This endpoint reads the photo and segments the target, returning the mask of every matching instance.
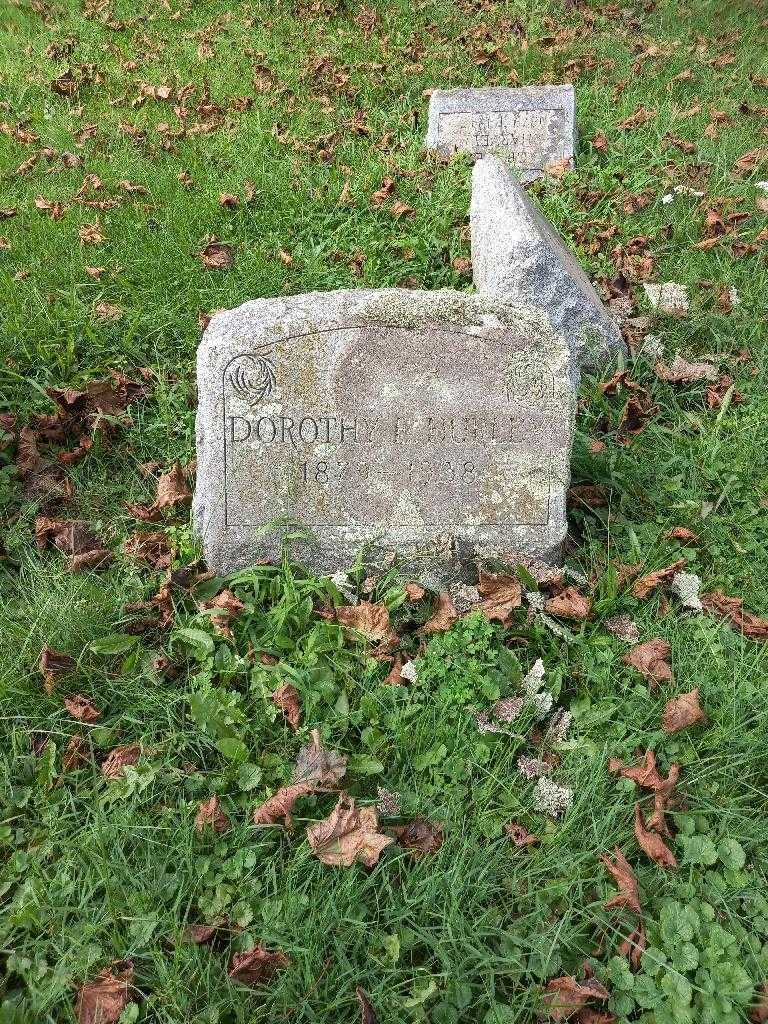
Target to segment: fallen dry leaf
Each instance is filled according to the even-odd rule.
[[[768,619],[762,618],[743,608],[743,599],[730,596],[719,590],[714,590],[702,596],[702,605],[709,614],[725,618],[734,629],[751,639],[758,640],[768,639]]]
[[[203,834],[209,826],[215,834],[220,834],[226,832],[231,828],[231,823],[225,812],[221,809],[219,797],[213,794],[208,800],[201,802],[195,820],[195,829],[199,834]]]
[[[209,241],[197,254],[206,269],[214,270],[227,269],[231,268],[233,264],[233,247],[214,238]]]
[[[588,978],[582,983],[578,983],[573,976],[565,976],[551,980],[547,985],[543,1000],[543,1015],[550,1020],[558,1022],[567,1020],[583,1008],[588,1001],[595,999],[605,1002],[610,996],[609,991],[595,978]]]
[[[76,1005],[77,1024],[116,1024],[129,1001],[134,971],[133,963],[129,960],[115,962],[97,975],[94,980],[86,983],[79,989]]]
[[[444,838],[443,828],[438,824],[417,815],[412,822],[403,826],[396,826],[392,830],[399,844],[411,852],[414,858],[419,859],[427,854],[436,852],[442,845]]]
[[[360,1006],[361,1014],[360,1024],[378,1024],[378,1019],[369,998],[363,989],[358,986],[355,990],[356,997]]]
[[[233,954],[229,967],[228,975],[234,981],[250,987],[255,987],[271,980],[277,970],[287,968],[290,963],[289,959],[282,951],[270,951],[259,945],[246,951]]]
[[[346,771],[347,758],[323,747],[318,729],[314,729],[311,733],[311,742],[301,749],[297,758],[293,779],[294,784],[309,784],[320,787],[336,785],[343,777]]]
[[[131,534],[124,542],[123,550],[125,555],[142,561],[157,570],[170,568],[173,551],[171,543],[168,537],[165,533],[158,531],[148,533],[138,532]]]
[[[699,703],[699,688],[695,687],[694,689],[669,700],[666,705],[662,717],[662,728],[668,734],[672,734],[700,723],[706,722],[707,718]]]
[[[349,867],[357,860],[368,868],[377,865],[381,852],[395,840],[378,832],[378,815],[372,807],[356,808],[354,798],[342,793],[336,806],[328,817],[309,827],[306,834],[311,848],[320,861],[326,865]]]
[[[653,683],[672,681],[672,670],[666,659],[670,656],[671,648],[667,641],[656,638],[635,646],[623,656],[622,661],[626,664],[634,668],[645,678]]]
[[[95,722],[101,717],[101,713],[92,703],[89,699],[79,694],[74,694],[64,699],[64,705],[71,716],[78,720],[89,724]]]
[[[133,504],[128,506],[132,515],[141,520],[151,522],[157,521],[161,516],[162,509],[174,509],[180,505],[187,504],[192,499],[192,492],[187,483],[185,471],[179,462],[175,462],[168,471],[158,478],[156,498],[150,506]]]
[[[311,782],[301,782],[278,789],[274,795],[253,811],[253,822],[257,825],[269,825],[276,824],[280,819],[284,819],[287,827],[291,826],[291,816],[295,802],[302,796],[316,792],[316,785]]]
[[[604,507],[608,507],[608,496],[605,489],[602,486],[593,484],[578,484],[570,487],[568,491],[568,499],[569,505],[576,507],[583,506],[592,509]]]
[[[666,538],[680,541],[682,543],[695,545],[699,543],[700,537],[693,531],[685,527],[680,526],[676,526],[667,531],[665,535]]]
[[[683,568],[686,564],[686,559],[680,559],[667,567],[654,571],[643,576],[636,580],[632,588],[632,596],[638,599],[645,599],[660,585],[671,580],[673,576]]]
[[[43,674],[45,692],[50,695],[55,687],[55,680],[73,669],[76,664],[76,660],[67,654],[55,651],[46,644],[41,651],[39,662],[39,671]]]
[[[635,929],[621,942],[617,948],[617,955],[626,957],[629,961],[630,967],[633,972],[637,972],[642,966],[642,956],[647,946],[647,941],[644,928],[641,924],[639,927]]]
[[[428,635],[449,630],[459,617],[452,598],[448,592],[438,594],[437,606],[434,613],[430,619],[417,631],[418,635]]]
[[[224,636],[233,638],[231,623],[245,608],[245,604],[230,590],[225,588],[209,601],[201,602],[200,606],[201,610],[212,612],[211,621],[215,629]]]
[[[643,788],[666,793],[670,793],[678,780],[680,768],[678,764],[672,764],[666,780],[658,771],[655,754],[652,750],[647,750],[642,764],[632,766],[626,765],[619,759],[611,758],[608,763],[608,768],[610,772],[630,779]]]
[[[544,610],[553,616],[578,621],[582,621],[589,617],[592,606],[591,600],[580,593],[576,586],[570,586],[545,601]]]
[[[82,735],[76,734],[71,737],[66,747],[63,752],[62,761],[62,774],[75,770],[89,763],[87,740]]]
[[[622,411],[617,430],[617,439],[626,443],[626,438],[640,433],[644,430],[647,423],[658,411],[658,406],[654,405],[649,395],[645,393],[639,393],[629,398]]]
[[[638,883],[633,871],[620,849],[617,845],[614,849],[614,862],[607,853],[600,856],[600,860],[613,877],[620,891],[604,905],[606,910],[621,907],[630,910],[639,915],[642,913],[639,896]]]
[[[390,622],[389,612],[385,605],[368,602],[361,602],[357,605],[351,606],[342,606],[335,609],[335,617],[337,622],[346,627],[355,629],[372,641],[377,642],[387,640],[393,635]]]
[[[523,826],[516,822],[508,822],[504,827],[504,832],[508,835],[516,847],[527,847],[539,843],[538,837],[532,834]]]
[[[103,543],[92,531],[86,522],[82,520],[64,521],[38,516],[35,522],[35,538],[38,549],[43,551],[48,545],[52,545],[67,556],[67,570],[73,572],[106,568],[114,559],[113,553],[104,547]]]
[[[663,841],[660,836],[646,829],[640,805],[635,804],[635,822],[634,827],[635,835],[640,846],[649,858],[660,866],[676,868],[677,864],[676,858]]]
[[[141,754],[141,747],[137,743],[115,747],[110,753],[102,764],[101,768],[102,774],[105,778],[111,781],[118,780],[124,776],[124,766],[136,764]]]
[[[414,582],[412,582],[405,585],[405,593],[409,600],[414,602],[419,601],[425,596],[426,592],[425,588]]]
[[[654,368],[657,377],[669,383],[678,384],[685,384],[705,381],[710,382],[716,380],[718,376],[718,368],[711,363],[705,362],[690,363],[677,354],[671,365],[667,366],[662,362],[658,362]]]
[[[301,717],[301,712],[299,700],[299,693],[296,687],[290,683],[285,683],[273,692],[272,696],[272,700],[276,707],[281,710],[286,720],[295,733],[299,729]]]
[[[505,626],[510,625],[514,610],[520,607],[522,603],[522,587],[518,578],[506,573],[489,573],[480,571],[477,589],[483,599],[473,610],[479,611],[490,621],[498,621]]]
[[[743,400],[743,395],[733,387],[734,383],[731,377],[725,374],[720,376],[717,382],[707,389],[706,396],[706,403],[708,408],[712,410],[720,409],[726,401],[726,397],[730,396],[729,400],[731,405],[740,404]]]
[[[755,1024],[764,1024],[768,1019],[768,983],[763,983],[756,992],[757,1001],[750,1012],[750,1020]]]

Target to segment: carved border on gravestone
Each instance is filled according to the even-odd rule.
[[[512,88],[496,87],[473,89],[434,90],[430,96],[428,128],[425,146],[447,155],[466,150],[475,158],[492,153],[510,162],[526,181],[542,175],[546,167],[566,161],[573,167],[576,144],[575,105],[574,91],[571,85]]]
[[[377,542],[383,551],[398,550],[409,556],[434,556],[452,536],[488,553],[517,548],[551,556],[563,538],[575,384],[569,353],[540,313],[464,293],[386,290],[321,293],[253,302],[214,317],[199,349],[198,484],[195,496],[195,525],[203,537],[210,566],[223,572],[276,552],[276,540],[256,536],[257,527],[293,511],[319,535],[319,552],[308,556],[316,568],[333,569],[349,564],[361,543]],[[511,507],[532,511],[526,522],[515,523],[504,517]],[[348,479],[333,478],[341,446]],[[232,460],[227,439],[231,431],[233,444],[247,442]],[[398,348],[398,366],[389,365],[391,347]],[[500,353],[504,354],[504,371],[492,372]]]

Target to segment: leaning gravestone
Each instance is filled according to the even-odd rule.
[[[473,170],[471,206],[472,259],[474,284],[480,293],[502,297],[521,304],[535,304],[545,309],[555,328],[569,340],[577,363],[594,368],[625,351],[620,329],[605,309],[593,286],[561,237],[543,216],[503,161],[490,155],[478,161]]]
[[[524,182],[541,176],[548,167],[555,165],[573,166],[576,141],[574,89],[572,85],[514,88],[495,87],[471,89],[433,90],[430,99],[426,147],[448,155],[458,151],[466,151],[477,157],[492,153],[504,159],[517,170]]]
[[[323,573],[349,566],[361,545],[369,544],[372,561],[382,563],[396,551],[421,578],[450,579],[457,551],[482,557],[512,552],[554,559],[566,532],[565,508],[577,381],[569,348],[540,311],[523,308],[499,299],[449,291],[421,292],[392,289],[341,291],[256,300],[213,317],[198,351],[197,482],[193,514],[211,568],[220,574],[278,554],[279,534],[260,529],[284,516],[310,526],[318,542],[302,556]]]

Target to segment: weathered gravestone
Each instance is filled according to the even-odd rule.
[[[543,216],[503,161],[490,155],[478,161],[473,169],[471,209],[472,257],[474,283],[479,292],[500,297],[522,304],[534,304],[545,309],[555,329],[568,339],[578,364],[595,368],[625,350],[619,327],[607,312],[590,281],[561,237]]]
[[[367,544],[375,562],[397,551],[421,578],[449,579],[457,548],[484,556],[510,551],[553,558],[566,533],[565,506],[577,382],[568,346],[539,311],[522,309],[506,301],[449,291],[423,292],[394,290],[340,291],[255,300],[213,317],[198,352],[197,483],[193,513],[211,569],[222,573],[278,554],[279,535],[258,529],[283,516],[311,527],[318,544],[302,553],[317,570],[330,572],[350,565],[361,545]]]
[[[576,138],[574,89],[572,85],[514,88],[495,87],[472,89],[433,90],[430,99],[426,147],[448,155],[458,151],[467,151],[477,158],[490,153],[501,157],[511,164],[525,181],[541,176],[548,166],[565,164],[573,166]]]

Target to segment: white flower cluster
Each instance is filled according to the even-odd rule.
[[[546,777],[540,777],[534,789],[533,798],[537,810],[554,818],[560,818],[566,813],[572,804],[573,796],[573,790],[567,787],[561,786]]]
[[[530,780],[537,779],[549,774],[552,770],[552,766],[543,760],[522,755],[518,759],[517,764],[518,770],[522,776]]]

